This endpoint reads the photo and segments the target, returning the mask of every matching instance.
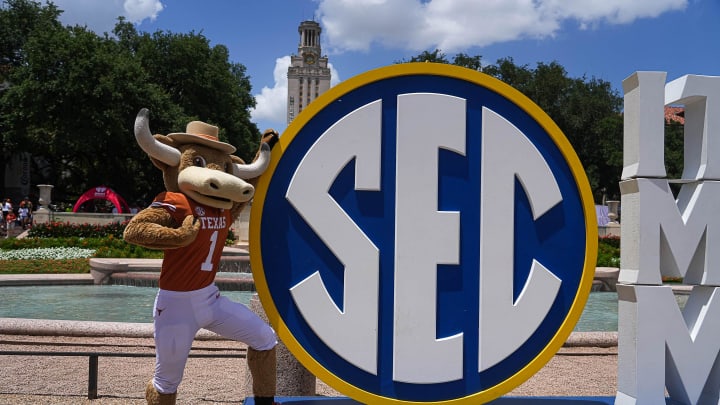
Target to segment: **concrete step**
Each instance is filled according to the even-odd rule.
[[[147,287],[157,287],[160,274],[157,272],[113,272],[105,284],[118,285],[123,285]],[[239,273],[232,276],[227,276],[227,273],[218,273],[215,279],[215,284],[220,290],[239,291],[255,291],[255,285],[251,274],[247,273]]]
[[[159,273],[162,266],[162,259],[144,259],[122,258],[90,258],[90,272],[96,284],[105,284],[110,281],[110,277],[115,273],[129,273],[146,272]],[[251,273],[249,256],[246,249],[226,247],[223,251],[218,271],[224,273]]]
[[[4,225],[0,227],[0,237],[5,238],[16,238],[22,235],[27,233],[27,230],[24,229],[20,226],[11,226],[9,230],[5,229]]]

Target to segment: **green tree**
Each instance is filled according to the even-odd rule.
[[[33,184],[47,182],[56,186],[53,190],[53,200],[73,199],[90,187],[102,184],[111,187],[131,201],[151,199],[162,187],[161,174],[137,145],[132,132],[135,116],[142,107],[150,108],[152,129],[156,133],[182,132],[189,121],[198,119],[218,125],[222,130],[221,137],[237,147],[241,157],[251,159],[258,146],[260,134],[256,126],[250,122],[249,110],[254,103],[244,65],[229,62],[227,48],[221,45],[211,46],[206,38],[200,34],[138,33],[133,25],[120,18],[113,33],[100,36],[83,27],[64,27],[56,21],[59,11],[50,3],[44,6],[29,0],[11,0],[0,11],[1,30],[12,31],[8,26],[19,27],[26,21],[36,21],[35,28],[17,29],[12,41],[0,42],[7,80],[13,85],[0,93],[0,131],[4,156],[27,151],[47,170],[36,169]]]
[[[90,187],[101,185],[109,186],[126,196],[134,195],[137,187],[149,187],[145,174],[152,173],[147,159],[138,152],[131,132],[136,106],[141,100],[151,98],[153,87],[144,80],[146,76],[139,65],[122,52],[115,42],[106,37],[100,37],[82,27],[56,28],[35,31],[28,39],[24,47],[25,63],[13,69],[10,75],[12,85],[2,96],[4,133],[4,144],[13,152],[27,151],[49,168],[43,180],[55,185],[54,192],[58,199],[74,198]]]
[[[480,71],[482,70],[481,55],[471,56],[463,53],[459,53],[454,56],[452,62],[448,60],[446,55],[438,49],[433,50],[432,52],[424,51],[420,54],[412,57],[408,60],[403,59],[394,63],[426,62],[451,64],[468,68],[473,70]]]
[[[259,131],[255,124],[250,121],[249,109],[255,106],[255,101],[251,94],[251,84],[246,74],[246,68],[241,64],[229,62],[228,49],[222,45],[211,46],[208,39],[202,35],[193,33],[181,34],[168,32],[138,33],[131,24],[122,21],[116,25],[115,32],[119,39],[119,44],[134,56],[148,76],[149,81],[160,86],[183,114],[171,122],[165,122],[172,127],[157,127],[153,120],[153,128],[176,132],[190,120],[197,119],[216,125],[221,129],[220,138],[238,147],[239,156],[247,160],[252,158],[259,144]]]
[[[394,63],[404,63],[421,62],[425,62],[442,63],[447,64],[450,62],[446,59],[446,55],[439,50],[440,49],[436,49],[432,52],[424,51],[420,54],[412,57],[408,60],[403,59]]]
[[[676,121],[666,120],[665,131],[665,162],[667,177],[671,179],[681,179],[684,166],[684,125]]]
[[[454,56],[452,64],[455,65],[460,66],[477,71],[482,71],[481,55],[472,56],[463,53],[459,53]]]
[[[24,0],[2,0],[0,4],[0,83],[8,79],[7,75],[12,67],[18,67],[23,61],[22,51],[27,40],[33,32],[39,30],[58,29],[60,25],[57,19],[61,12],[52,3],[43,7],[39,2]]]
[[[11,71],[24,63],[23,50],[28,39],[33,32],[44,29],[51,30],[59,26],[57,18],[60,13],[53,5],[42,6],[39,2],[24,0],[0,0],[0,97],[9,84]],[[11,146],[5,144],[2,135],[7,131],[0,118],[0,161],[5,162],[9,161],[14,153]],[[0,179],[5,179],[5,164],[0,164]],[[2,196],[6,196],[4,184],[0,184],[0,190]],[[5,110],[0,109],[0,114]]]

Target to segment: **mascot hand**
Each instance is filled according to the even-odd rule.
[[[137,213],[127,225],[124,232],[124,238],[127,242],[153,249],[173,249],[186,246],[193,242],[199,232],[201,223],[195,219],[192,215],[186,217],[180,226],[175,222],[170,214],[162,208],[149,207]]]
[[[264,131],[261,141],[267,144],[272,149],[279,139],[279,133],[273,129],[268,129]]]
[[[201,223],[195,216],[189,215],[184,218],[182,225],[178,229],[183,240],[182,246],[188,245],[194,241],[200,229]]]

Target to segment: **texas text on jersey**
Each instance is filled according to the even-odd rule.
[[[188,249],[169,249],[165,251],[159,283],[160,289],[175,291],[190,291],[204,288],[213,282],[231,222],[231,211],[200,204],[188,198],[183,193],[163,192],[158,195],[152,205],[166,209],[178,224],[182,223],[185,217],[193,214],[200,222],[201,228],[195,240],[190,244]]]

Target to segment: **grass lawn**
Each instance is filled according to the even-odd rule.
[[[75,274],[90,273],[89,259],[84,258],[82,259],[37,259],[15,260],[0,260],[0,274]]]

